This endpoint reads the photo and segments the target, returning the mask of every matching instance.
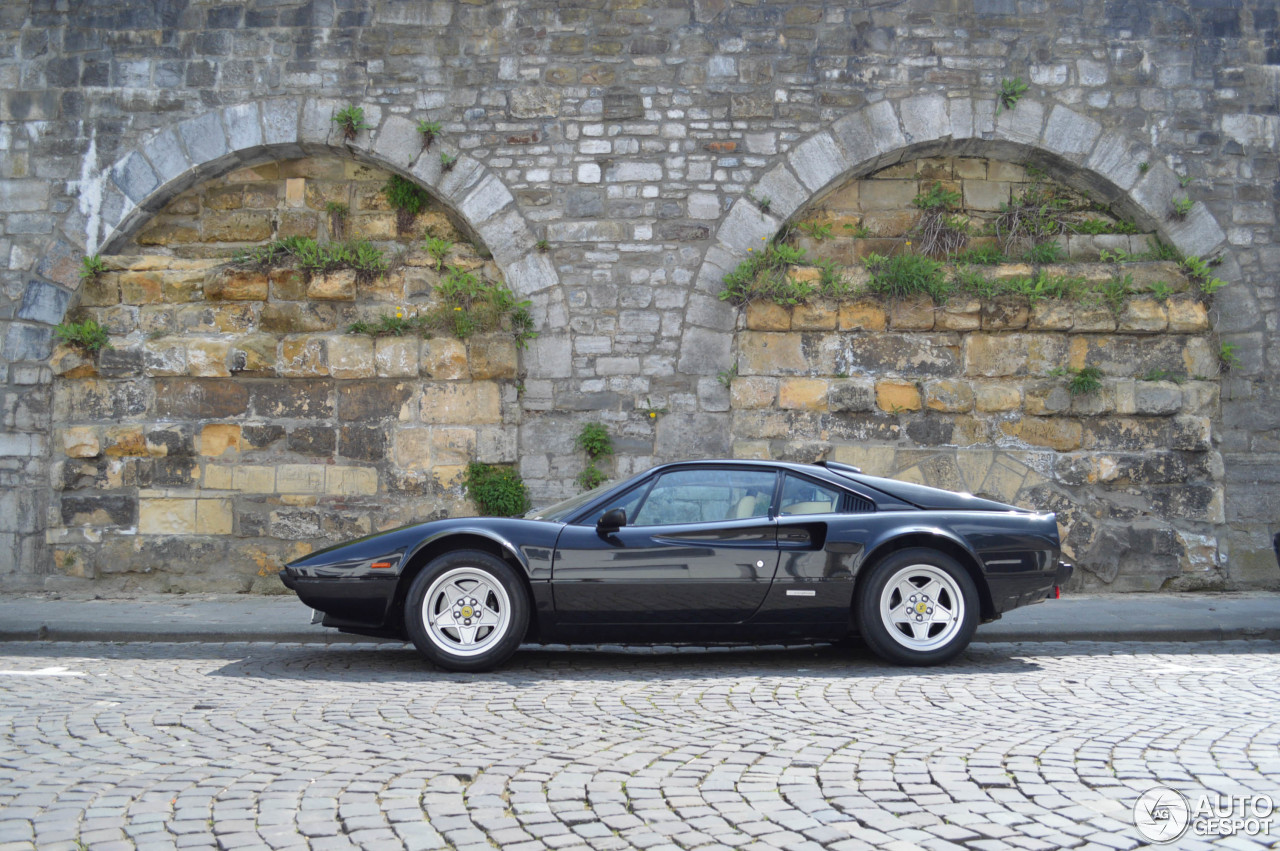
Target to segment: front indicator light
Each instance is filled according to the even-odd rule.
[[[389,569],[393,566],[391,562],[383,561],[372,562],[369,566],[372,569]]]

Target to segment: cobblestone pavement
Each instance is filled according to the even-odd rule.
[[[1280,643],[1256,641],[1203,644],[995,644],[972,648],[953,666],[925,671],[887,668],[861,651],[830,647],[702,652],[522,652],[499,673],[464,675],[434,671],[405,647],[256,644],[0,644],[0,849],[237,848],[681,849],[706,848],[1132,848],[1140,844],[1129,813],[1137,795],[1158,783],[1227,794],[1277,793],[1280,778]],[[1216,847],[1258,847],[1240,836]],[[1176,847],[1210,847],[1187,837]]]

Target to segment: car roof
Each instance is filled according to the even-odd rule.
[[[849,479],[840,476],[821,464],[781,461],[777,460],[733,459],[699,459],[667,463],[650,468],[646,473],[660,473],[672,469],[695,467],[706,467],[711,468],[724,466],[755,467],[771,469],[782,469],[815,477],[848,488],[853,484]],[[860,472],[857,468],[846,465],[838,465],[852,472]]]

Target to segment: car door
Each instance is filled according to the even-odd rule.
[[[609,624],[724,624],[745,621],[764,601],[778,563],[776,523],[771,514],[778,478],[773,470],[726,467],[698,467],[670,470],[646,482],[562,531],[553,561],[552,582],[557,623],[566,625]],[[629,513],[628,523],[617,530],[600,531],[595,524],[604,511],[618,506]]]

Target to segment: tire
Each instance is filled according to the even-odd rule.
[[[505,661],[514,653],[526,634],[530,615],[529,601],[523,585],[515,570],[502,559],[483,551],[459,550],[436,557],[413,579],[405,603],[405,622],[408,633],[418,651],[428,660],[447,670],[474,672],[488,670]]]
[[[914,548],[892,553],[874,566],[857,600],[857,621],[863,641],[881,658],[895,664],[910,666],[937,665],[951,660],[967,647],[976,629],[979,613],[979,597],[973,579],[955,559],[937,550]]]

